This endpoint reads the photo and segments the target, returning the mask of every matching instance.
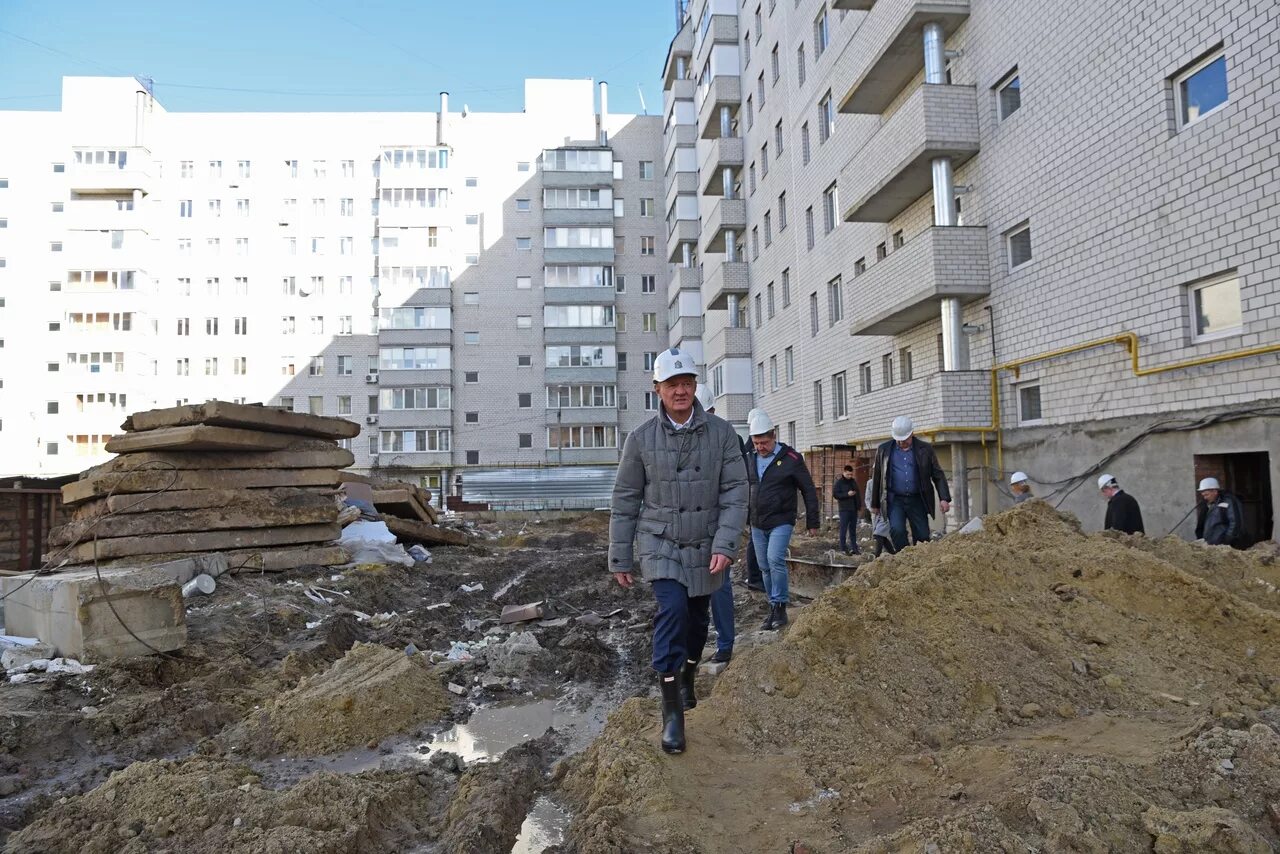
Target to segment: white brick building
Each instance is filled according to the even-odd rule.
[[[649,416],[645,361],[665,343],[661,294],[665,243],[654,211],[662,195],[660,118],[608,114],[590,80],[528,80],[523,113],[476,113],[443,104],[435,113],[170,113],[133,78],[66,78],[60,112],[4,112],[0,146],[0,437],[0,472],[48,476],[78,471],[103,459],[102,444],[129,411],[221,396],[352,418],[367,425],[352,445],[358,465],[447,485],[453,471],[615,462],[624,433]]]

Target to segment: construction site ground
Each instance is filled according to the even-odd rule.
[[[213,595],[188,600],[189,645],[178,653],[101,663],[89,673],[52,675],[0,689],[0,821],[11,852],[941,852],[1272,852],[1280,843],[1280,572],[1274,550],[1233,551],[1181,542],[1081,533],[1075,520],[1032,502],[988,519],[983,533],[951,536],[876,560],[853,559],[857,574],[810,603],[798,603],[784,632],[756,632],[765,607],[759,597],[737,591],[739,644],[728,669],[699,677],[700,703],[687,715],[688,753],[664,756],[648,658],[653,602],[646,589],[622,590],[606,571],[607,515],[596,513],[562,521],[508,520],[478,526],[470,547],[433,549],[433,562],[410,568],[377,565],[223,577]],[[505,626],[497,621],[504,606],[543,602],[543,618]],[[796,553],[819,559],[834,543],[826,532],[813,542],[797,537]]]

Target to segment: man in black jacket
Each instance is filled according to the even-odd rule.
[[[785,558],[797,516],[797,491],[803,492],[808,536],[816,536],[819,525],[819,510],[815,486],[801,455],[776,439],[775,425],[763,409],[753,409],[748,416],[748,428],[754,451],[748,456],[747,470],[750,487],[749,518],[753,542],[771,607],[769,615],[761,626],[762,630],[780,629],[788,623],[786,608],[789,601],[788,574]]]
[[[928,518],[934,515],[935,490],[943,514],[949,510],[951,498],[945,475],[930,443],[914,438],[913,422],[906,415],[894,419],[891,430],[891,439],[878,446],[874,467],[870,510],[884,514],[886,507],[894,549],[899,551],[907,546],[907,525],[909,521],[913,542],[927,541],[930,537]]]
[[[1115,477],[1109,474],[1102,474],[1098,480],[1100,492],[1108,501],[1104,522],[1104,529],[1120,531],[1127,534],[1144,533],[1144,527],[1139,505],[1135,498],[1121,490]]]
[[[1195,533],[1197,539],[1202,539],[1209,545],[1239,546],[1243,540],[1242,508],[1238,499],[1232,494],[1222,489],[1217,479],[1210,477],[1201,480],[1198,491],[1202,500],[1198,506],[1197,521]]]
[[[845,464],[842,476],[836,479],[833,488],[833,496],[837,502],[839,515],[839,549],[847,554],[856,554],[860,553],[857,537],[857,526],[861,503],[858,486],[855,479],[853,466]],[[846,548],[846,534],[848,534],[848,545]]]

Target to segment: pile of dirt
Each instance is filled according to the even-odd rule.
[[[1280,786],[1280,614],[1237,595],[1241,577],[1266,568],[1225,549],[1200,549],[1191,561],[1179,546],[1083,534],[1075,519],[1035,501],[987,519],[984,533],[954,536],[875,561],[798,613],[782,640],[741,652],[688,719],[689,753],[668,758],[659,751],[656,702],[628,700],[590,749],[557,770],[562,790],[578,808],[567,849],[579,851],[784,851],[797,840],[813,852],[1023,851],[1084,852],[1267,851],[1280,831],[1267,817]]]

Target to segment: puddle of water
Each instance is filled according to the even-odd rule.
[[[475,711],[466,723],[458,724],[436,737],[430,745],[430,753],[445,751],[455,753],[467,761],[491,760],[500,756],[507,750],[541,736],[551,727],[570,728],[578,713],[557,708],[557,701],[553,699],[542,699],[531,702],[484,707]]]
[[[539,854],[547,848],[562,843],[570,820],[570,815],[546,796],[540,796],[536,800],[521,828],[520,833],[511,850],[511,854]]]

